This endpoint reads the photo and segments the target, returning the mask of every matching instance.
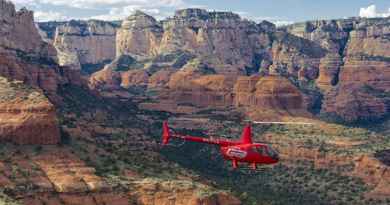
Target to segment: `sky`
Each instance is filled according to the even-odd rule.
[[[263,20],[267,20],[279,25],[287,24],[309,20],[328,19],[344,18],[358,16],[370,18],[375,17],[385,17],[390,16],[390,0],[304,0],[9,0],[15,3],[17,8],[26,7],[31,10],[35,11],[34,15],[36,21],[48,21],[55,20],[60,21],[74,19],[90,19],[113,20],[120,20],[125,18],[137,10],[143,11],[159,19],[163,19],[169,16],[173,16],[175,10],[185,8],[203,8],[208,10],[225,11],[231,11],[239,14],[244,18],[250,19],[259,22]]]

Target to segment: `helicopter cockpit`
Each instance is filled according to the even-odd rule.
[[[271,146],[267,145],[267,146],[262,145],[260,146],[256,146],[256,152],[260,153],[263,156],[267,156],[277,160],[279,159],[279,155],[278,154]]]

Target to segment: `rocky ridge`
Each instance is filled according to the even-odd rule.
[[[210,187],[197,183],[186,180],[172,180],[168,181],[155,178],[151,178],[139,179],[139,177],[129,176],[127,182],[128,189],[122,184],[122,189],[118,189],[119,184],[114,184],[110,183],[105,179],[96,175],[96,169],[89,166],[68,150],[63,148],[59,149],[44,148],[42,149],[33,151],[29,150],[25,150],[8,157],[18,163],[12,164],[5,160],[0,160],[0,180],[1,190],[6,189],[22,204],[35,205],[49,204],[80,205],[93,205],[116,204],[120,205],[141,204],[146,204],[151,205],[165,203],[169,203],[177,205],[191,204],[196,205],[205,204],[209,205],[222,204],[237,205],[241,204],[236,198],[229,196],[226,192],[210,190]]]
[[[186,51],[199,56],[205,56],[214,51],[215,62],[216,67],[218,61],[225,62],[229,60],[231,65],[251,65],[251,59],[255,49],[252,45],[256,45],[260,44],[259,40],[254,36],[250,36],[251,33],[259,32],[254,23],[241,20],[239,16],[235,14],[226,12],[209,12],[199,9],[187,9],[177,11],[174,17],[160,22],[156,21],[153,17],[139,11],[122,22],[122,27],[118,30],[117,41],[117,56],[124,54],[130,55],[139,60],[143,58],[149,58],[161,54],[165,54],[180,51]],[[233,45],[239,45],[240,49]],[[220,28],[222,32],[217,32]]]
[[[52,46],[47,43],[43,42],[35,26],[33,19],[33,12],[23,8],[19,11],[15,11],[15,6],[10,2],[3,0],[0,2],[1,16],[0,14],[1,26],[0,33],[2,37],[0,40],[0,48],[1,53],[8,52],[16,53],[17,51],[27,54],[31,55],[31,57],[36,57],[45,56],[50,62],[56,58],[56,54],[55,50]]]
[[[23,9],[16,11],[14,5],[10,2],[3,0],[0,2],[1,16],[1,28],[0,32],[2,36],[0,40],[0,74],[5,77],[12,79],[19,80],[31,86],[42,89],[52,101],[58,100],[58,96],[56,92],[58,85],[72,82],[80,85],[80,77],[68,68],[58,66],[57,61],[57,53],[54,47],[49,43],[43,40],[36,27],[33,18],[33,12]]]
[[[59,142],[59,131],[55,108],[52,104],[61,104],[61,98],[57,92],[59,86],[68,83],[81,84],[82,82],[78,74],[65,67],[60,67],[56,62],[57,60],[56,51],[52,45],[43,40],[36,27],[33,20],[33,12],[25,9],[16,12],[14,5],[10,1],[1,0],[0,3],[0,33],[2,37],[0,39],[0,74],[2,78],[2,90],[3,98],[8,99],[2,101],[2,128],[2,137],[5,137],[16,143],[25,144],[39,143],[46,144],[55,144]],[[35,99],[43,99],[36,103]]]
[[[344,83],[342,79],[343,73],[353,61],[357,67],[356,59],[363,59],[358,63],[363,67],[367,64],[377,64],[387,69],[388,47],[388,32],[389,18],[369,19],[355,18],[336,20],[322,20],[299,23],[279,28],[266,21],[257,24],[241,18],[236,14],[229,12],[210,12],[200,9],[184,9],[177,11],[173,17],[158,21],[151,16],[139,11],[125,19],[116,33],[116,58],[127,55],[135,59],[138,63],[129,64],[127,69],[119,71],[124,72],[130,69],[145,69],[146,71],[134,71],[120,76],[125,76],[123,85],[127,88],[138,83],[143,86],[150,83],[150,87],[166,87],[170,77],[178,68],[192,67],[184,64],[193,64],[193,59],[205,65],[213,70],[214,74],[220,74],[229,76],[259,74],[263,75],[276,74],[284,76],[293,81],[304,93],[308,84],[317,90],[315,96],[312,92],[307,97],[309,107],[315,104],[319,110],[322,102],[320,95],[324,96],[322,112],[328,115],[335,115],[347,121],[351,121],[380,118],[384,115],[377,114],[383,110],[366,115],[364,110],[355,107],[361,115],[348,116],[346,104],[329,102],[337,96],[344,100],[343,94],[339,92]],[[188,53],[191,57],[181,61],[180,66],[173,66],[172,60],[160,57],[178,53]],[[376,103],[368,98],[357,97],[363,104],[372,105],[375,111]],[[137,78],[142,75],[141,81],[129,83],[129,79]],[[122,79],[118,78],[116,87],[120,87]],[[96,49],[90,47],[90,52],[94,53]],[[97,76],[108,72],[107,69]],[[155,82],[159,78],[164,82]],[[157,64],[154,59],[161,59]],[[159,72],[159,70],[172,70]],[[358,84],[367,83],[363,81]]]
[[[140,59],[158,54],[158,46],[161,40],[163,32],[161,25],[152,17],[138,10],[134,15],[130,16],[122,22],[121,27],[117,30],[116,45],[116,56],[126,55],[130,55],[136,59]]]
[[[376,65],[383,68],[380,72],[386,73],[388,66],[388,32],[389,18],[374,19],[352,18],[348,19],[305,22],[279,28],[268,22],[255,23],[241,18],[237,14],[226,12],[210,12],[200,9],[185,9],[177,11],[173,17],[158,22],[151,16],[139,11],[125,19],[116,34],[116,61],[124,56],[129,56],[134,59],[126,68],[117,69],[112,66],[93,75],[90,82],[93,88],[103,88],[106,80],[109,88],[127,88],[137,86],[153,88],[170,88],[169,81],[172,76],[172,83],[177,76],[182,74],[173,75],[180,69],[201,69],[200,75],[219,74],[227,76],[234,81],[236,76],[242,76],[255,74],[266,75],[282,75],[294,83],[303,93],[309,109],[322,109],[323,114],[337,116],[347,121],[351,121],[380,118],[387,114],[388,107],[386,98],[379,100],[387,109],[379,109],[374,96],[365,98],[357,97],[357,101],[372,107],[366,109],[377,110],[373,112],[367,112],[355,106],[355,115],[350,114],[343,94],[337,90],[349,89],[348,80],[343,78],[343,72],[348,72],[350,66],[361,67],[368,65]],[[98,76],[106,76],[105,80],[93,80]],[[355,84],[363,85],[369,82],[365,80]],[[340,100],[336,103],[332,102],[338,95]],[[180,53],[184,53],[186,57],[179,57]],[[93,84],[99,81],[99,87]],[[385,80],[381,79],[381,83],[386,84]],[[136,69],[144,70],[127,72]],[[308,89],[316,92],[307,92]],[[91,53],[96,52],[91,48]],[[177,92],[176,88],[171,92]],[[173,60],[171,56],[176,56]]]

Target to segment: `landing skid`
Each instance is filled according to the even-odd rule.
[[[171,143],[166,145],[166,146],[175,147],[183,147],[181,146],[185,145],[186,141],[183,141],[179,143]]]
[[[261,173],[272,171],[272,168],[270,167],[258,167],[255,169],[250,168],[252,167],[238,167],[237,169],[233,169],[232,167],[232,171],[234,171],[241,172],[246,174]]]

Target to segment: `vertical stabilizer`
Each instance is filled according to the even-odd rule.
[[[242,133],[241,138],[241,142],[244,144],[252,144],[252,138],[251,125],[247,124],[249,125],[246,125]]]
[[[163,124],[163,129],[162,140],[162,144],[164,145],[168,144],[170,138],[170,134],[168,125],[167,121],[164,121]]]

